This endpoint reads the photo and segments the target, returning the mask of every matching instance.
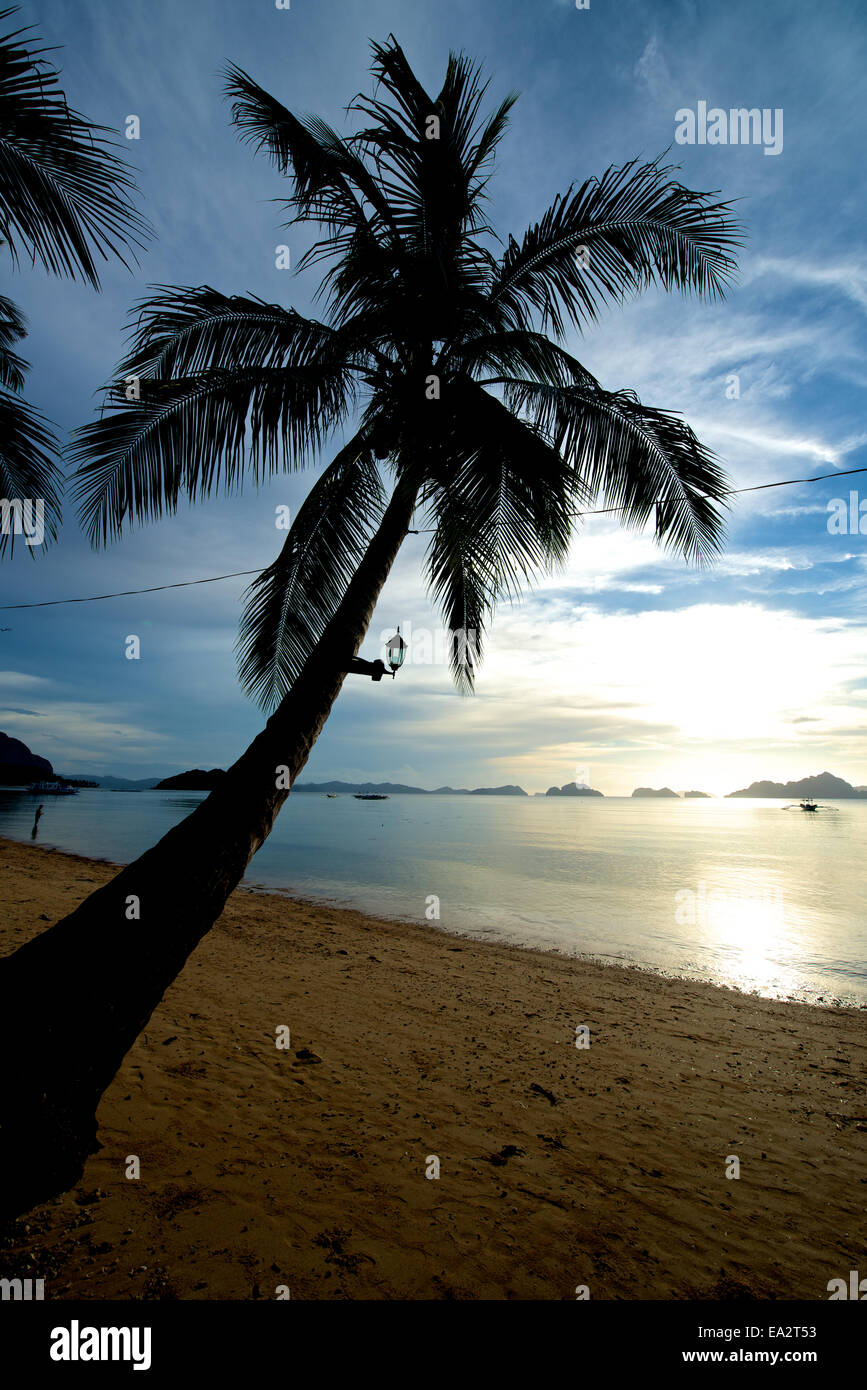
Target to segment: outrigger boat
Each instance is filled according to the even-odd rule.
[[[38,795],[77,795],[79,789],[73,786],[55,781],[42,781],[34,783],[28,790],[31,794]]]
[[[389,799],[387,794],[380,794],[371,793],[367,794],[354,794],[355,798],[368,801],[375,801]]]
[[[814,813],[830,811],[836,811],[838,807],[827,806],[819,804],[812,798],[808,796],[801,799],[800,803],[792,803],[782,808],[785,810],[799,810],[809,813]]]

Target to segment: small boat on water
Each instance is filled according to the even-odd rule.
[[[808,796],[803,798],[797,803],[792,803],[782,808],[784,810],[798,810],[809,813],[828,812],[834,812],[839,809],[836,807],[823,805],[817,802],[811,797]]]
[[[327,793],[326,795],[328,799],[337,799],[340,795],[336,793]]]
[[[388,799],[388,795],[384,794],[368,793],[366,794],[354,794],[355,799],[358,799],[368,801],[376,801]]]
[[[28,790],[31,794],[38,795],[77,795],[79,788],[56,781],[39,781],[30,786]]]

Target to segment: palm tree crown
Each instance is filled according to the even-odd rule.
[[[318,478],[299,510],[280,555],[251,585],[239,641],[241,680],[267,709],[284,697],[333,616],[384,514],[390,489],[409,489],[431,533],[426,574],[449,630],[484,632],[496,603],[566,559],[576,509],[602,497],[634,527],[654,516],[658,540],[697,562],[721,546],[725,474],[678,415],[642,404],[632,392],[606,390],[564,346],[568,329],[594,323],[602,308],[655,284],[713,298],[730,282],[740,235],[729,204],[684,188],[660,162],[626,163],[561,194],[521,239],[499,243],[487,219],[488,180],[516,96],[482,116],[487,85],[467,57],[451,55],[439,95],[426,93],[394,38],[372,46],[376,96],[358,96],[349,106],[360,128],[345,138],[316,116],[295,116],[234,65],[226,72],[237,131],[293,182],[286,206],[292,222],[315,223],[321,230],[298,267],[320,266],[321,320],[251,297],[224,295],[209,287],[158,287],[138,308],[131,349],[111,390],[114,408],[78,431],[73,455],[82,520],[94,545],[119,536],[127,523],[153,519],[189,500],[306,465],[351,420],[352,434]],[[473,687],[475,647],[455,639],[451,661],[459,687]]]

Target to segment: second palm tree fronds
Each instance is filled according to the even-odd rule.
[[[26,261],[63,277],[82,278],[99,289],[99,262],[116,256],[125,264],[147,234],[147,225],[130,200],[135,187],[131,174],[114,151],[111,133],[70,108],[58,83],[58,74],[45,59],[48,48],[35,47],[29,29],[19,29],[0,36],[0,242],[16,266]],[[21,398],[27,364],[13,349],[26,333],[23,314],[7,298],[0,298],[0,498],[43,501],[47,535],[55,539],[60,517],[62,478],[56,461],[57,441],[49,422]],[[14,545],[14,531],[0,531],[0,556]],[[17,11],[14,7],[0,11],[0,24]]]

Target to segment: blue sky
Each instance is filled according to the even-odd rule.
[[[312,313],[313,278],[275,269],[275,246],[287,242],[297,262],[305,235],[279,229],[282,180],[233,135],[219,71],[232,60],[293,109],[317,111],[342,130],[350,97],[370,88],[368,40],[394,32],[427,87],[437,89],[449,49],[463,49],[486,64],[492,104],[513,88],[521,92],[492,182],[494,226],[519,237],[566,186],[637,156],[653,158],[669,147],[685,184],[735,198],[748,233],[738,283],[721,306],[655,293],[609,313],[572,348],[607,388],[632,387],[647,403],[682,412],[739,486],[867,466],[867,288],[862,179],[867,13],[858,3],[602,3],[580,11],[565,0],[521,4],[295,0],[286,11],[269,2],[166,0],[121,7],[104,0],[39,0],[20,14],[56,45],[70,104],[122,134],[127,115],[140,116],[141,139],[124,143],[157,234],[135,275],[109,265],[101,293],[3,265],[5,289],[30,319],[28,397],[66,431],[86,421],[122,350],[125,314],[151,283],[208,284],[226,293],[251,293]],[[497,616],[474,698],[459,697],[444,665],[425,661],[424,631],[439,627],[422,580],[423,537],[408,540],[386,588],[363,654],[373,657],[396,622],[417,635],[407,665],[393,684],[350,678],[303,776],[396,779],[427,786],[520,783],[530,791],[584,777],[610,795],[648,784],[726,792],[759,777],[796,777],[825,769],[867,784],[867,620],[864,613],[865,536],[828,533],[828,502],[854,491],[867,502],[867,474],[750,494],[733,506],[725,555],[712,571],[695,571],[605,517],[587,518],[576,533],[569,568]],[[245,579],[99,603],[0,614],[0,727],[67,771],[142,776],[231,763],[260,728],[264,716],[239,690],[233,652]],[[60,542],[31,561],[23,546],[0,566],[0,604],[127,590],[265,566],[281,546],[274,507],[298,505],[314,475],[299,474],[182,512],[94,553],[69,507]],[[759,145],[675,145],[676,112],[699,105],[783,110],[783,150],[771,156]],[[141,660],[124,658],[127,635],[141,637]]]

